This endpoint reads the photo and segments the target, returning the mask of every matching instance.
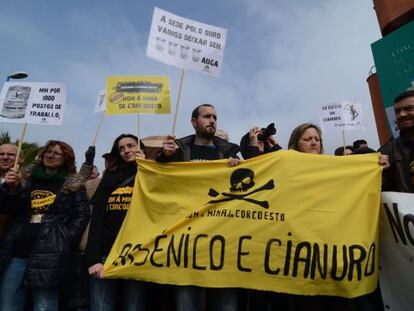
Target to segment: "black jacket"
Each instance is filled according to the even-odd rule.
[[[190,135],[176,140],[176,143],[179,147],[174,155],[170,157],[163,156],[162,150],[159,154],[156,159],[156,161],[161,162],[174,162],[191,161],[191,150],[190,146],[194,144],[195,135]],[[218,137],[214,136],[213,141],[214,145],[217,146],[218,151],[220,159],[231,158],[229,157],[238,158],[237,154],[240,150],[239,146],[233,143],[228,142]]]
[[[410,163],[414,152],[414,141],[409,141],[403,137],[399,137],[387,143],[379,149],[380,152],[389,156],[390,168],[383,170],[383,180],[382,191],[390,191],[414,193],[414,187],[411,181]]]
[[[31,288],[55,288],[60,286],[67,276],[69,269],[69,264],[72,254],[77,248],[80,238],[89,218],[89,205],[83,185],[78,183],[76,190],[70,176],[57,194],[56,199],[43,219],[39,233],[30,256],[24,278],[25,284]],[[31,179],[12,194],[5,183],[0,186],[0,212],[10,215],[11,221],[0,241],[0,273],[8,265],[14,246],[21,236],[25,224],[29,222],[31,214]],[[71,183],[71,190],[64,188]]]

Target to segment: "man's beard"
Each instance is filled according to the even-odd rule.
[[[196,133],[198,137],[206,139],[212,139],[215,135],[215,130],[213,131],[201,131],[197,130]]]

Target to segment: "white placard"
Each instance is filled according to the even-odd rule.
[[[0,95],[0,122],[15,123],[40,124],[45,125],[61,125],[63,121],[63,115],[66,102],[66,87],[64,83],[52,82],[5,82]]]
[[[382,203],[380,229],[381,239],[380,268],[380,284],[384,306],[386,306],[385,310],[402,311],[412,310],[414,305],[414,281],[413,277],[414,271],[414,194],[410,193],[382,192]]]
[[[320,124],[323,129],[337,129],[341,130],[364,129],[362,122],[363,116],[363,112],[360,104],[343,101],[338,102],[322,106],[320,117]]]
[[[205,73],[214,76],[219,76],[223,63],[223,59],[227,30],[222,28],[202,23],[178,16],[155,7],[149,37],[147,49],[147,56],[167,64],[176,66],[183,69],[189,69]]]
[[[105,96],[106,98],[106,92],[105,90],[101,90],[99,93],[97,98],[96,101],[94,109],[94,114],[106,111],[106,101]]]

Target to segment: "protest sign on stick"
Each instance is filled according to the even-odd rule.
[[[177,117],[179,109],[179,105],[181,97],[182,88],[185,71],[186,70],[182,69],[181,74],[179,86],[177,98],[176,103],[176,109],[175,109],[173,125],[172,131],[172,135],[175,135],[175,131],[176,127]]]
[[[22,128],[21,131],[21,133],[18,145],[18,149],[17,151],[15,160],[14,165],[14,169],[17,169],[19,161],[22,148],[22,146],[24,139],[25,134],[27,127],[27,123],[25,123]]]
[[[154,114],[166,114],[170,113],[170,90],[168,77],[164,76],[111,76],[107,78],[106,89],[106,112],[108,115],[121,114],[145,113]]]
[[[17,168],[20,156],[25,134],[27,128],[27,124],[56,125],[61,125],[63,121],[63,114],[66,101],[66,87],[64,83],[50,82],[5,82],[0,94],[0,122],[11,123],[18,123],[23,124],[19,141],[14,168]]]
[[[152,20],[147,49],[147,56],[169,65],[173,65],[182,69],[181,73],[172,131],[172,134],[175,135],[176,124],[183,84],[185,70],[188,69],[211,75],[216,77],[220,75],[221,70],[223,63],[223,57],[227,33],[226,29],[202,23],[176,15],[164,10],[155,7]]]
[[[6,82],[0,94],[0,122],[13,123],[51,125],[61,125],[63,121],[63,114],[66,101],[66,87],[64,83],[50,82]]]
[[[94,138],[92,142],[92,146],[95,146],[96,142],[101,126],[103,122],[103,117],[104,119],[106,105],[105,104],[105,99],[106,95],[105,90],[101,90],[97,98],[94,109],[94,114],[99,113],[99,120],[96,132]]]
[[[155,7],[153,15],[147,48],[147,56],[169,65],[173,65],[182,69],[188,69],[200,72],[214,76],[219,76],[223,63],[223,58],[227,32],[226,29],[202,23],[176,15],[164,10]]]
[[[330,104],[321,106],[320,121],[320,125],[323,130],[342,130],[342,139],[345,152],[346,145],[345,134],[345,130],[351,130],[364,129],[362,122],[363,116],[361,105],[358,103],[353,103],[345,101],[341,101]]]

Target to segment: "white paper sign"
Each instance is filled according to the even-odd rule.
[[[412,310],[414,305],[414,244],[414,194],[408,193],[382,192],[382,203],[380,229],[381,244],[380,263],[380,283],[382,296],[385,310],[400,311]]]
[[[214,76],[219,76],[223,63],[223,57],[226,39],[227,30],[222,28],[202,23],[181,17],[155,7],[149,37],[146,55],[161,62],[181,68],[202,72]]]
[[[98,113],[106,111],[106,101],[105,96],[106,98],[105,92],[106,94],[105,90],[102,90],[100,91],[95,104],[94,111],[95,114]]]
[[[47,125],[61,125],[63,121],[63,115],[66,102],[66,87],[64,83],[50,82],[5,82],[0,95],[0,122],[15,123],[40,124]]]
[[[327,129],[338,129],[342,130],[345,129],[349,130],[356,129],[364,129],[362,122],[363,116],[363,112],[360,104],[345,101],[341,101],[327,105],[323,105],[321,111],[320,120],[320,124],[322,128]]]

